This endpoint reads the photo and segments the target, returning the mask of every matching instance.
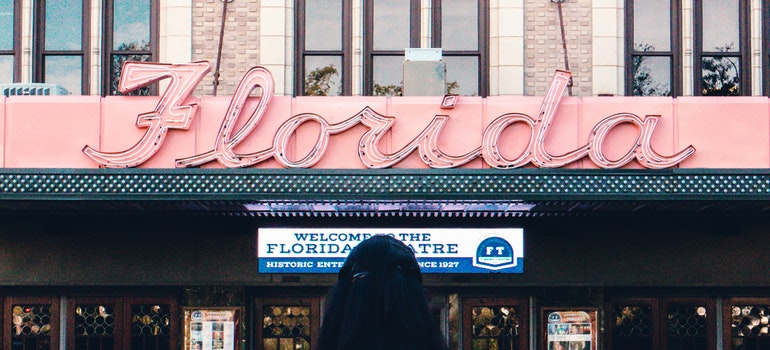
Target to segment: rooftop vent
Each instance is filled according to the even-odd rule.
[[[64,88],[55,84],[41,83],[14,83],[10,84],[0,84],[0,93],[5,96],[38,95],[69,95],[69,92]]]

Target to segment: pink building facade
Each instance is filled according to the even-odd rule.
[[[168,88],[160,97],[58,97],[14,96],[3,99],[3,168],[204,168],[411,169],[506,169],[527,168],[605,169],[758,169],[770,167],[770,130],[766,97],[713,98],[567,97],[564,91],[571,74],[557,71],[545,97],[477,97],[448,95],[429,97],[273,97],[273,77],[266,69],[257,66],[244,77],[235,95],[222,97],[190,97],[201,76],[189,75],[172,82],[188,88]],[[138,64],[136,80],[148,82],[175,72],[199,67],[202,75],[210,65],[203,63],[172,65]],[[253,90],[264,91],[261,96],[248,96]]]
[[[761,304],[770,281],[764,274],[770,172],[770,102],[764,97],[572,97],[565,93],[570,73],[557,70],[544,97],[477,97],[453,95],[414,97],[273,97],[271,72],[258,66],[248,72],[233,96],[190,97],[207,62],[173,65],[129,63],[121,85],[137,87],[165,78],[169,83],[160,96],[10,96],[0,100],[2,162],[3,268],[0,282],[8,311],[4,339],[14,350],[21,341],[49,348],[80,347],[87,341],[127,344],[152,341],[152,348],[194,348],[190,315],[233,311],[240,329],[225,336],[247,349],[269,349],[279,342],[312,349],[322,317],[321,306],[342,253],[363,235],[386,233],[407,239],[422,261],[433,309],[451,347],[464,349],[480,343],[508,348],[549,348],[561,342],[589,349],[616,349],[642,341],[710,349],[719,341],[763,344]],[[653,339],[651,333],[633,335],[637,328],[659,327],[668,322],[692,322],[697,331]],[[511,251],[506,264],[495,265],[502,257],[481,257],[482,237],[510,243],[486,252]],[[110,315],[112,322],[91,330],[83,310]],[[278,323],[265,315],[292,315],[291,308],[300,309],[296,323]],[[464,258],[495,262],[492,266],[466,267]],[[477,333],[478,324],[500,330],[500,334]],[[446,258],[476,248],[476,257]],[[579,323],[581,333],[558,333]],[[147,315],[149,331],[136,330]],[[58,295],[64,291],[73,295],[64,303]],[[740,322],[761,322],[743,330]],[[38,320],[29,324],[16,322],[26,317]],[[480,319],[480,313],[499,317]]]

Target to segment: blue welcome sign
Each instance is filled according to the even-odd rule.
[[[477,228],[431,229],[416,228],[408,229],[369,229],[347,228],[338,229],[278,228],[261,228],[258,232],[258,272],[263,273],[337,273],[351,250],[360,242],[374,235],[390,235],[402,241],[414,251],[423,273],[523,273],[524,259],[523,228]]]

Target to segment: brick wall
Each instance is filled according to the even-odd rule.
[[[555,69],[566,69],[559,23],[558,5],[547,0],[525,0],[524,8],[525,62],[525,80],[524,94],[528,96],[541,96],[545,94]],[[573,84],[572,91],[574,96],[588,96],[592,95],[591,76],[592,72],[591,39],[591,32],[592,0],[565,0],[562,4],[563,17],[569,64],[569,69],[573,75]]]
[[[232,95],[236,86],[246,71],[259,63],[259,23],[260,1],[254,0],[235,0],[228,5],[220,67],[220,77],[217,95]],[[223,8],[223,0],[193,0],[192,19],[193,32],[192,45],[193,53],[192,57],[194,61],[206,60],[212,63],[212,72],[207,75],[196,90],[195,95],[213,95],[213,88],[214,72],[216,65]]]

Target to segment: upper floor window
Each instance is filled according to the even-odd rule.
[[[319,0],[315,1],[296,1],[297,17],[297,53],[295,86],[300,87],[297,95],[331,96],[336,95],[351,95],[350,78],[351,57],[350,38],[351,27],[350,20],[350,0]]]
[[[20,1],[10,0],[0,0],[0,84],[12,83],[16,80],[15,76],[18,76],[17,67],[18,56],[16,47],[18,46],[18,14]]]
[[[34,34],[32,72],[33,81],[60,85],[73,95],[88,94],[94,89],[104,95],[116,95],[122,64],[127,61],[139,61],[148,62],[157,60],[157,0],[103,0],[102,16],[104,25],[99,38],[92,38],[89,24],[93,15],[90,1],[80,0],[37,0],[34,6]],[[94,39],[102,40],[102,61],[90,62],[89,47]],[[0,25],[0,54],[5,53],[4,40],[5,20]],[[143,88],[131,94],[149,94],[156,89],[150,88]],[[101,63],[101,77],[92,74]],[[0,0],[0,9],[8,1]],[[4,61],[0,57],[0,68]],[[17,75],[20,68],[16,67]]]
[[[666,0],[633,0],[628,2],[626,17],[627,28],[626,43],[626,95],[641,96],[668,96],[681,94],[681,71],[682,67],[679,55],[679,16],[678,1]]]
[[[694,48],[695,94],[707,96],[734,96],[750,94],[750,74],[748,28],[748,9],[746,0],[695,0],[694,4],[695,16],[695,37]]]
[[[105,18],[103,78],[103,95],[116,95],[120,94],[117,89],[123,63],[130,61],[148,62],[157,61],[157,30],[156,25],[157,1],[151,0],[105,0]],[[154,88],[144,87],[130,94],[137,95],[149,95]]]
[[[404,59],[404,48],[419,47],[419,39],[420,31],[419,0],[366,0],[365,5],[366,20],[365,39],[365,79],[364,86],[368,88],[365,94],[376,95],[401,95],[403,86],[402,79],[402,66]]]
[[[36,25],[33,72],[35,82],[54,83],[61,86],[68,90],[71,95],[87,94],[89,86],[88,65],[88,7],[91,3],[81,0],[41,0],[36,2],[36,14],[35,19]]]
[[[443,56],[446,66],[447,93],[451,93],[463,95],[477,95],[486,96],[488,84],[487,53],[487,7],[487,0],[470,1],[464,0],[433,0],[432,35],[432,47],[441,47]]]
[[[447,92],[465,95],[487,95],[487,59],[487,0],[433,0],[430,21],[421,20],[420,0],[364,0],[362,14],[352,13],[350,0],[320,0],[316,1],[296,1],[297,20],[296,35],[295,86],[297,95],[349,95],[353,93],[353,80],[362,87],[362,95],[402,95],[402,69],[405,48],[420,47],[420,36],[430,37],[430,41],[424,45],[441,48],[447,69]],[[363,18],[362,53],[352,52],[351,24],[358,18]],[[353,54],[362,55],[362,72],[353,72]]]

